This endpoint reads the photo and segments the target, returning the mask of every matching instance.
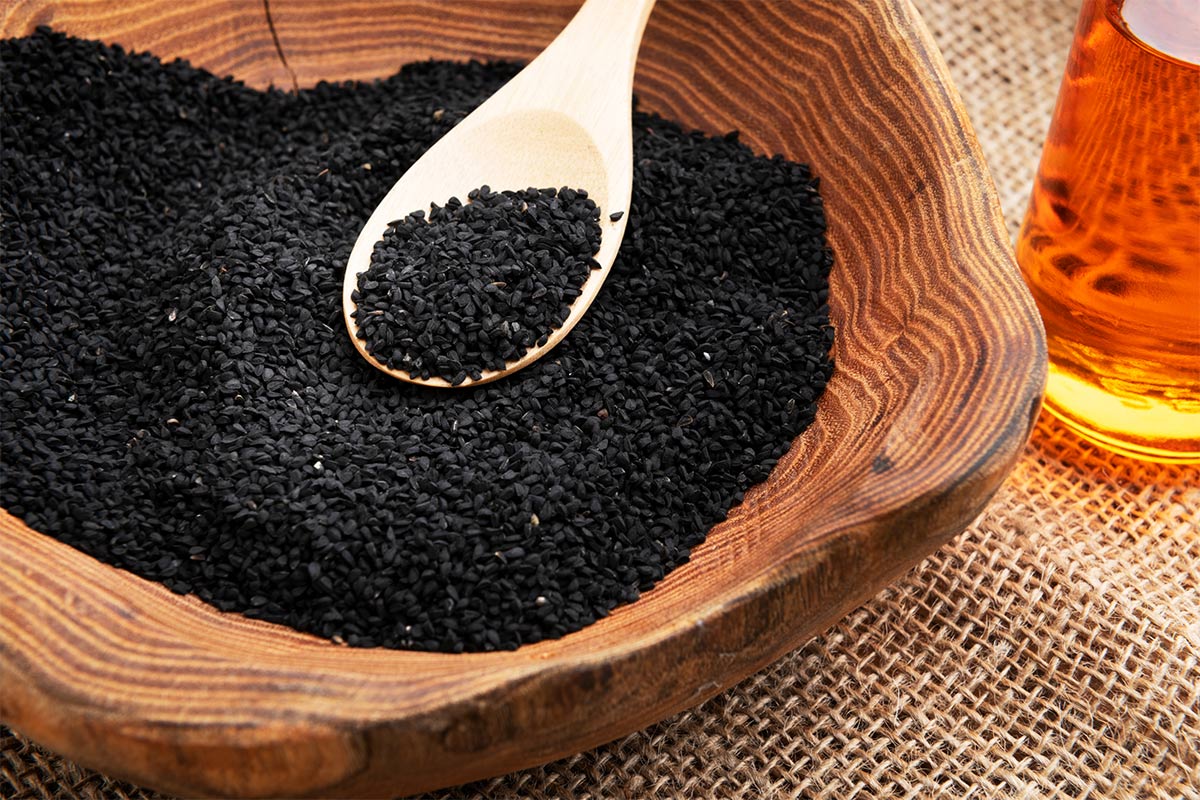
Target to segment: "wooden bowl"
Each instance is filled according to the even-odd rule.
[[[649,24],[636,79],[644,107],[713,133],[737,128],[756,151],[809,162],[822,179],[837,262],[833,278],[836,371],[814,423],[775,470],[678,570],[640,599],[581,632],[503,653],[454,655],[343,648],[276,625],[244,620],[100,563],[0,514],[0,719],[57,751],[116,776],[183,795],[386,796],[450,785],[533,765],[603,743],[701,702],[799,645],[910,568],[976,516],[1018,457],[1039,407],[1046,361],[1040,322],[1015,267],[990,178],[941,56],[908,0],[765,1],[661,0]],[[306,86],[322,79],[372,78],[424,58],[530,58],[567,22],[579,0],[391,0],[369,3],[346,0],[142,0],[126,3],[14,0],[3,14],[4,36],[26,35],[38,24],[191,62],[255,85]]]

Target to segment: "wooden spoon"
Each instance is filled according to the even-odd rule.
[[[479,379],[462,381],[460,387],[490,382],[532,364],[561,341],[586,312],[611,269],[625,230],[632,186],[631,96],[636,59],[645,25],[656,0],[588,0],[553,42],[528,66],[430,148],[394,185],[364,225],[348,260],[343,287],[344,318],[355,348],[375,367],[398,379],[427,386],[450,387],[450,382],[439,377],[425,379],[389,367],[368,353],[353,316],[357,306],[352,297],[360,274],[369,268],[373,249],[392,222],[455,196],[465,200],[468,192],[486,184],[496,191],[532,187],[567,187],[585,189],[601,210],[602,241],[595,257],[601,266],[590,273],[562,326],[551,332],[545,344],[535,346],[500,370],[484,371]]]

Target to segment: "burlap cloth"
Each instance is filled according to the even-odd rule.
[[[1045,413],[1021,462],[980,519],[954,541],[824,635],[701,707],[603,747],[542,767],[430,796],[438,798],[689,798],[986,798],[1200,798],[1200,482],[1196,468],[1150,466],[1108,454],[1076,439]],[[950,64],[997,183],[1011,231],[1016,233],[1066,57],[1079,0],[916,0]],[[0,798],[149,798],[157,795],[80,768],[0,728]]]

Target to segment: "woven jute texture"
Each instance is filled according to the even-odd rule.
[[[535,769],[432,795],[425,800],[525,798],[743,800],[763,798],[1200,798],[1200,474],[1193,468],[1145,465],[1105,453],[1079,441],[1044,415],[1020,463],[981,518],[958,538],[832,629],[764,671],[700,707],[604,747]],[[994,175],[1011,229],[1015,235],[1063,69],[1079,0],[916,0],[950,64]],[[0,728],[0,798],[148,798],[157,796],[79,768]]]

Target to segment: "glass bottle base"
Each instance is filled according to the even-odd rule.
[[[1048,411],[1085,439],[1119,454],[1139,459],[1167,463],[1200,463],[1200,399],[1180,402],[1171,402],[1145,394],[1115,393],[1051,363],[1044,405]]]

